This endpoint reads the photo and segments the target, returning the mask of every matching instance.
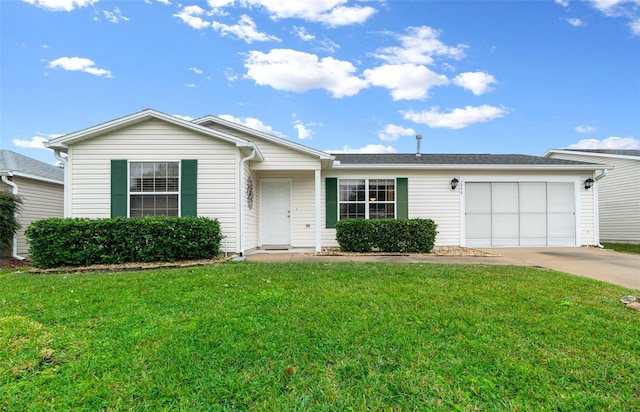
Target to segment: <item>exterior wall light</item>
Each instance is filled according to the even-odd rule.
[[[454,177],[451,181],[450,183],[451,185],[451,189],[454,190],[456,189],[459,183],[459,181],[458,179]]]
[[[586,179],[584,183],[584,187],[586,190],[591,189],[594,183],[594,179],[593,179],[590,177]]]

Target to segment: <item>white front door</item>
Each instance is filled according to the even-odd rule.
[[[290,224],[291,210],[291,181],[288,179],[263,179],[261,182],[261,218],[260,216],[261,241],[262,245],[290,245],[291,241],[291,228]]]

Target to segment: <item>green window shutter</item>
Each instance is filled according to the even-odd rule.
[[[335,228],[338,216],[338,185],[337,178],[325,178],[326,194],[326,228]]]
[[[127,204],[128,182],[127,160],[111,160],[111,217],[128,217]]]
[[[197,160],[181,160],[181,191],[180,195],[181,201],[181,216],[186,217],[197,217]]]
[[[397,186],[397,219],[408,219],[408,178],[396,178]]]

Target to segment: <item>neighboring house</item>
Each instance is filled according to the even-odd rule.
[[[311,248],[336,247],[335,222],[348,218],[432,218],[438,226],[437,246],[597,245],[592,189],[584,189],[584,182],[604,167],[588,163],[523,155],[485,155],[392,154],[366,155],[330,154],[211,116],[189,121],[149,109],[53,139],[46,144],[58,155],[67,154],[65,208],[67,216],[97,218],[152,215],[206,216],[220,221],[228,252],[241,254],[257,248]]]
[[[18,215],[18,220],[21,226],[14,241],[13,247],[11,252],[13,256],[22,257],[28,256],[28,246],[24,233],[27,227],[34,221],[50,217],[63,217],[64,172],[62,168],[54,166],[8,150],[0,150],[0,190],[10,191],[22,198],[21,211]]]
[[[640,187],[637,182],[640,177],[640,150],[583,149],[556,149],[547,151],[544,156],[550,158],[571,160],[605,164],[614,167],[607,172],[605,179],[599,180],[596,176],[593,194],[599,199],[599,220],[600,238],[602,242],[640,243]]]

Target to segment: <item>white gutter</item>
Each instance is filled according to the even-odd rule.
[[[342,164],[337,161],[333,163],[333,169],[357,169],[361,170],[370,169],[394,169],[398,170],[402,169],[419,170],[449,170],[453,169],[458,170],[524,170],[539,171],[588,170],[601,169],[602,165],[533,165],[529,164],[525,165],[510,165],[488,164],[395,164]]]
[[[14,182],[10,181],[6,175],[1,175],[1,181],[12,187],[12,194],[17,197],[18,194],[18,187]],[[19,260],[24,260],[27,258],[17,255],[17,234],[14,234],[12,244],[12,258]],[[15,215],[15,219],[18,220],[18,214],[16,210]]]
[[[63,194],[64,199],[63,202],[63,214],[64,218],[69,217],[68,212],[68,182],[67,184],[68,176],[68,161],[67,163],[68,158],[66,156],[62,156],[59,150],[54,150],[54,154],[55,158],[63,164],[64,175]]]
[[[600,248],[605,248],[600,242],[600,232],[599,223],[600,225],[599,216],[599,185],[594,184],[593,188],[594,192],[594,234],[595,238],[596,246]],[[607,169],[603,169],[600,175],[595,176],[594,181],[597,182],[603,178],[607,175]]]
[[[244,260],[245,242],[245,238],[244,234],[245,230],[245,212],[244,208],[245,204],[244,200],[245,198],[245,192],[244,188],[245,182],[245,173],[244,168],[246,163],[254,158],[256,154],[256,149],[254,145],[251,152],[248,156],[241,159],[240,164],[239,176],[240,180],[239,189],[239,195],[240,215],[239,224],[240,228],[239,237],[240,248],[239,255],[242,259],[238,260]]]

